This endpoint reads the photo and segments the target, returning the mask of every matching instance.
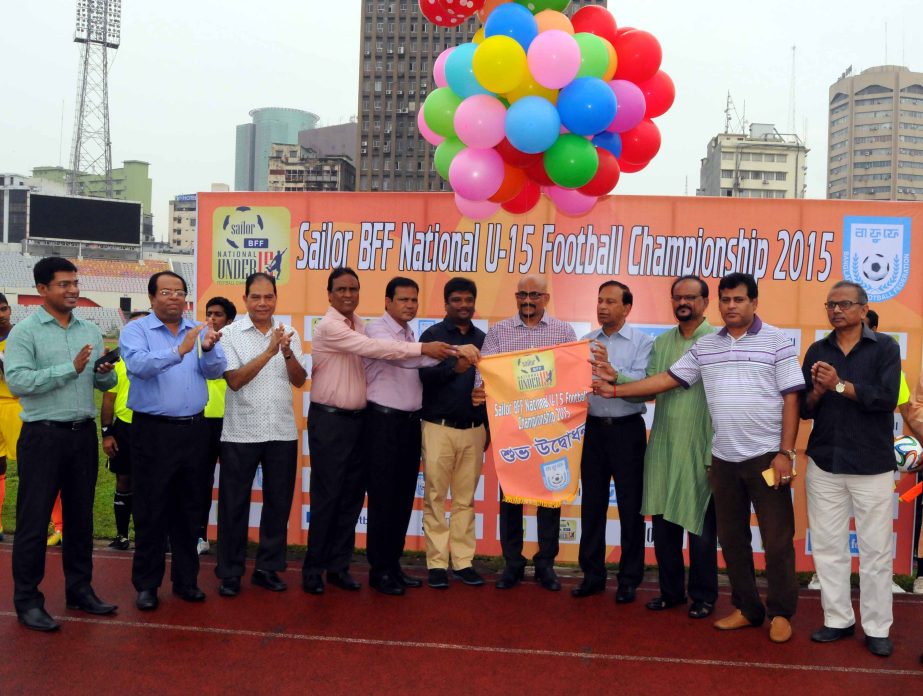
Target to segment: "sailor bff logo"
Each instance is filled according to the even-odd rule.
[[[524,392],[555,387],[556,381],[554,351],[543,351],[538,353],[533,353],[516,357],[513,361],[514,377],[519,391]]]
[[[902,291],[909,277],[911,241],[911,218],[854,216],[845,216],[844,221],[843,269],[844,279],[857,283],[865,289],[871,302],[880,302],[894,297]]]
[[[220,285],[241,285],[252,272],[264,272],[273,276],[280,285],[288,282],[289,274],[288,252],[291,222],[289,210],[283,207],[265,207],[255,208],[242,206],[238,207],[220,207],[215,210],[213,221],[213,254],[212,273],[213,281]]]

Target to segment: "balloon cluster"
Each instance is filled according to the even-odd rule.
[[[676,95],[672,79],[660,69],[662,54],[657,38],[642,30],[617,26],[614,18],[603,6],[584,6],[569,19],[562,13],[570,0],[418,0],[425,16],[439,25],[454,26],[476,13],[483,23],[471,42],[448,48],[437,57],[433,70],[436,88],[427,96],[417,120],[421,135],[436,148],[434,160],[436,171],[452,185],[460,212],[471,219],[485,219],[501,209],[517,215],[532,210],[544,192],[562,214],[578,216],[590,211],[598,199],[614,189],[621,174],[641,171],[659,151],[662,136],[652,119],[668,111]]]

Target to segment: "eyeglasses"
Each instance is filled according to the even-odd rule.
[[[58,288],[62,290],[67,290],[73,288],[75,289],[79,287],[79,281],[75,280],[76,281],[62,281],[50,283],[50,286]]]
[[[157,295],[163,298],[174,297],[180,298],[184,298],[187,296],[187,292],[184,290],[176,290],[162,289],[157,292]]]
[[[672,301],[677,303],[683,301],[690,302],[690,303],[702,297],[702,295],[672,295]]]
[[[547,295],[547,293],[534,291],[529,292],[519,291],[515,293],[516,299],[521,300],[529,299],[535,301],[536,301]]]
[[[825,302],[824,305],[827,311],[833,311],[837,306],[840,310],[845,312],[855,305],[860,305],[863,303],[847,300],[841,300],[843,301],[829,302]]]

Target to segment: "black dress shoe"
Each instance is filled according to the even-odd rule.
[[[407,574],[401,569],[396,570],[391,576],[401,585],[406,588],[418,588],[422,587],[423,581],[420,579]]]
[[[623,587],[619,586],[615,595],[615,602],[618,604],[625,604],[634,602],[636,598],[636,589],[633,587]]]
[[[324,593],[325,589],[325,585],[323,579],[319,573],[312,573],[303,577],[302,586],[304,593],[319,595]]]
[[[714,603],[703,601],[694,601],[690,607],[688,613],[688,617],[695,619],[702,619],[711,615],[714,610]]]
[[[502,590],[511,589],[520,583],[524,576],[524,569],[514,570],[507,568],[502,572],[500,579],[496,583],[495,588]]]
[[[811,634],[811,640],[815,642],[824,643],[833,642],[845,637],[854,636],[856,626],[852,625],[844,628],[835,628],[824,626]]]
[[[136,607],[142,611],[150,611],[155,609],[159,606],[159,601],[156,590],[143,590],[138,593],[136,601]]]
[[[189,586],[173,585],[173,593],[184,601],[192,603],[203,602],[206,597],[205,593],[195,585]]]
[[[485,584],[483,577],[471,566],[468,567],[452,571],[453,576],[461,580],[465,584],[471,586],[481,586]]]
[[[353,579],[348,570],[343,570],[341,571],[327,571],[327,582],[344,590],[351,591],[359,591],[361,584]]]
[[[545,589],[551,591],[558,591],[561,589],[561,585],[553,568],[535,568],[535,580]]]
[[[86,590],[67,597],[66,604],[68,609],[84,611],[84,612],[97,615],[103,615],[110,614],[116,611],[118,606],[101,601],[91,588],[87,588]]]
[[[251,580],[252,584],[259,586],[274,592],[281,592],[287,590],[287,584],[279,578],[276,572],[272,571],[267,571],[256,569],[253,573]]]
[[[218,588],[218,595],[225,597],[234,597],[238,596],[241,590],[241,582],[239,577],[230,577],[222,580]]]
[[[687,601],[685,597],[680,600],[669,599],[662,596],[658,596],[649,601],[646,605],[646,608],[653,611],[660,611],[672,608],[681,605],[685,605]]]
[[[449,585],[448,573],[446,569],[439,568],[429,569],[427,583],[429,587],[436,589],[448,589]]]
[[[872,654],[883,657],[887,657],[891,655],[893,650],[893,644],[889,637],[876,637],[866,636],[865,639],[866,646]]]
[[[400,596],[405,594],[404,586],[399,583],[392,575],[386,573],[379,576],[370,576],[369,585],[377,591],[383,594],[393,596]]]
[[[43,607],[33,607],[21,612],[17,612],[18,621],[27,628],[32,630],[44,632],[49,632],[58,630],[60,626],[47,612]]]
[[[582,582],[571,590],[572,597],[582,598],[605,592],[605,583],[589,580],[584,578]]]

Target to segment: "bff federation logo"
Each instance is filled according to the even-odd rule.
[[[513,361],[513,370],[518,390],[522,392],[555,387],[556,382],[554,351],[545,351],[516,357]]]
[[[569,485],[571,481],[570,468],[569,470],[567,458],[562,458],[541,464],[541,470],[543,483],[546,489],[550,491],[558,491],[566,489]]]
[[[248,206],[234,207],[220,207],[215,210],[213,221],[213,255],[212,274],[214,282],[228,285],[242,284],[250,273],[264,272],[273,276],[280,285],[288,282],[289,276],[288,249],[291,223],[289,209],[281,207],[270,207],[252,208]]]
[[[910,276],[911,218],[852,216],[845,216],[844,221],[843,271],[844,279],[857,283],[865,289],[871,302],[880,302],[894,297],[902,291]]]

